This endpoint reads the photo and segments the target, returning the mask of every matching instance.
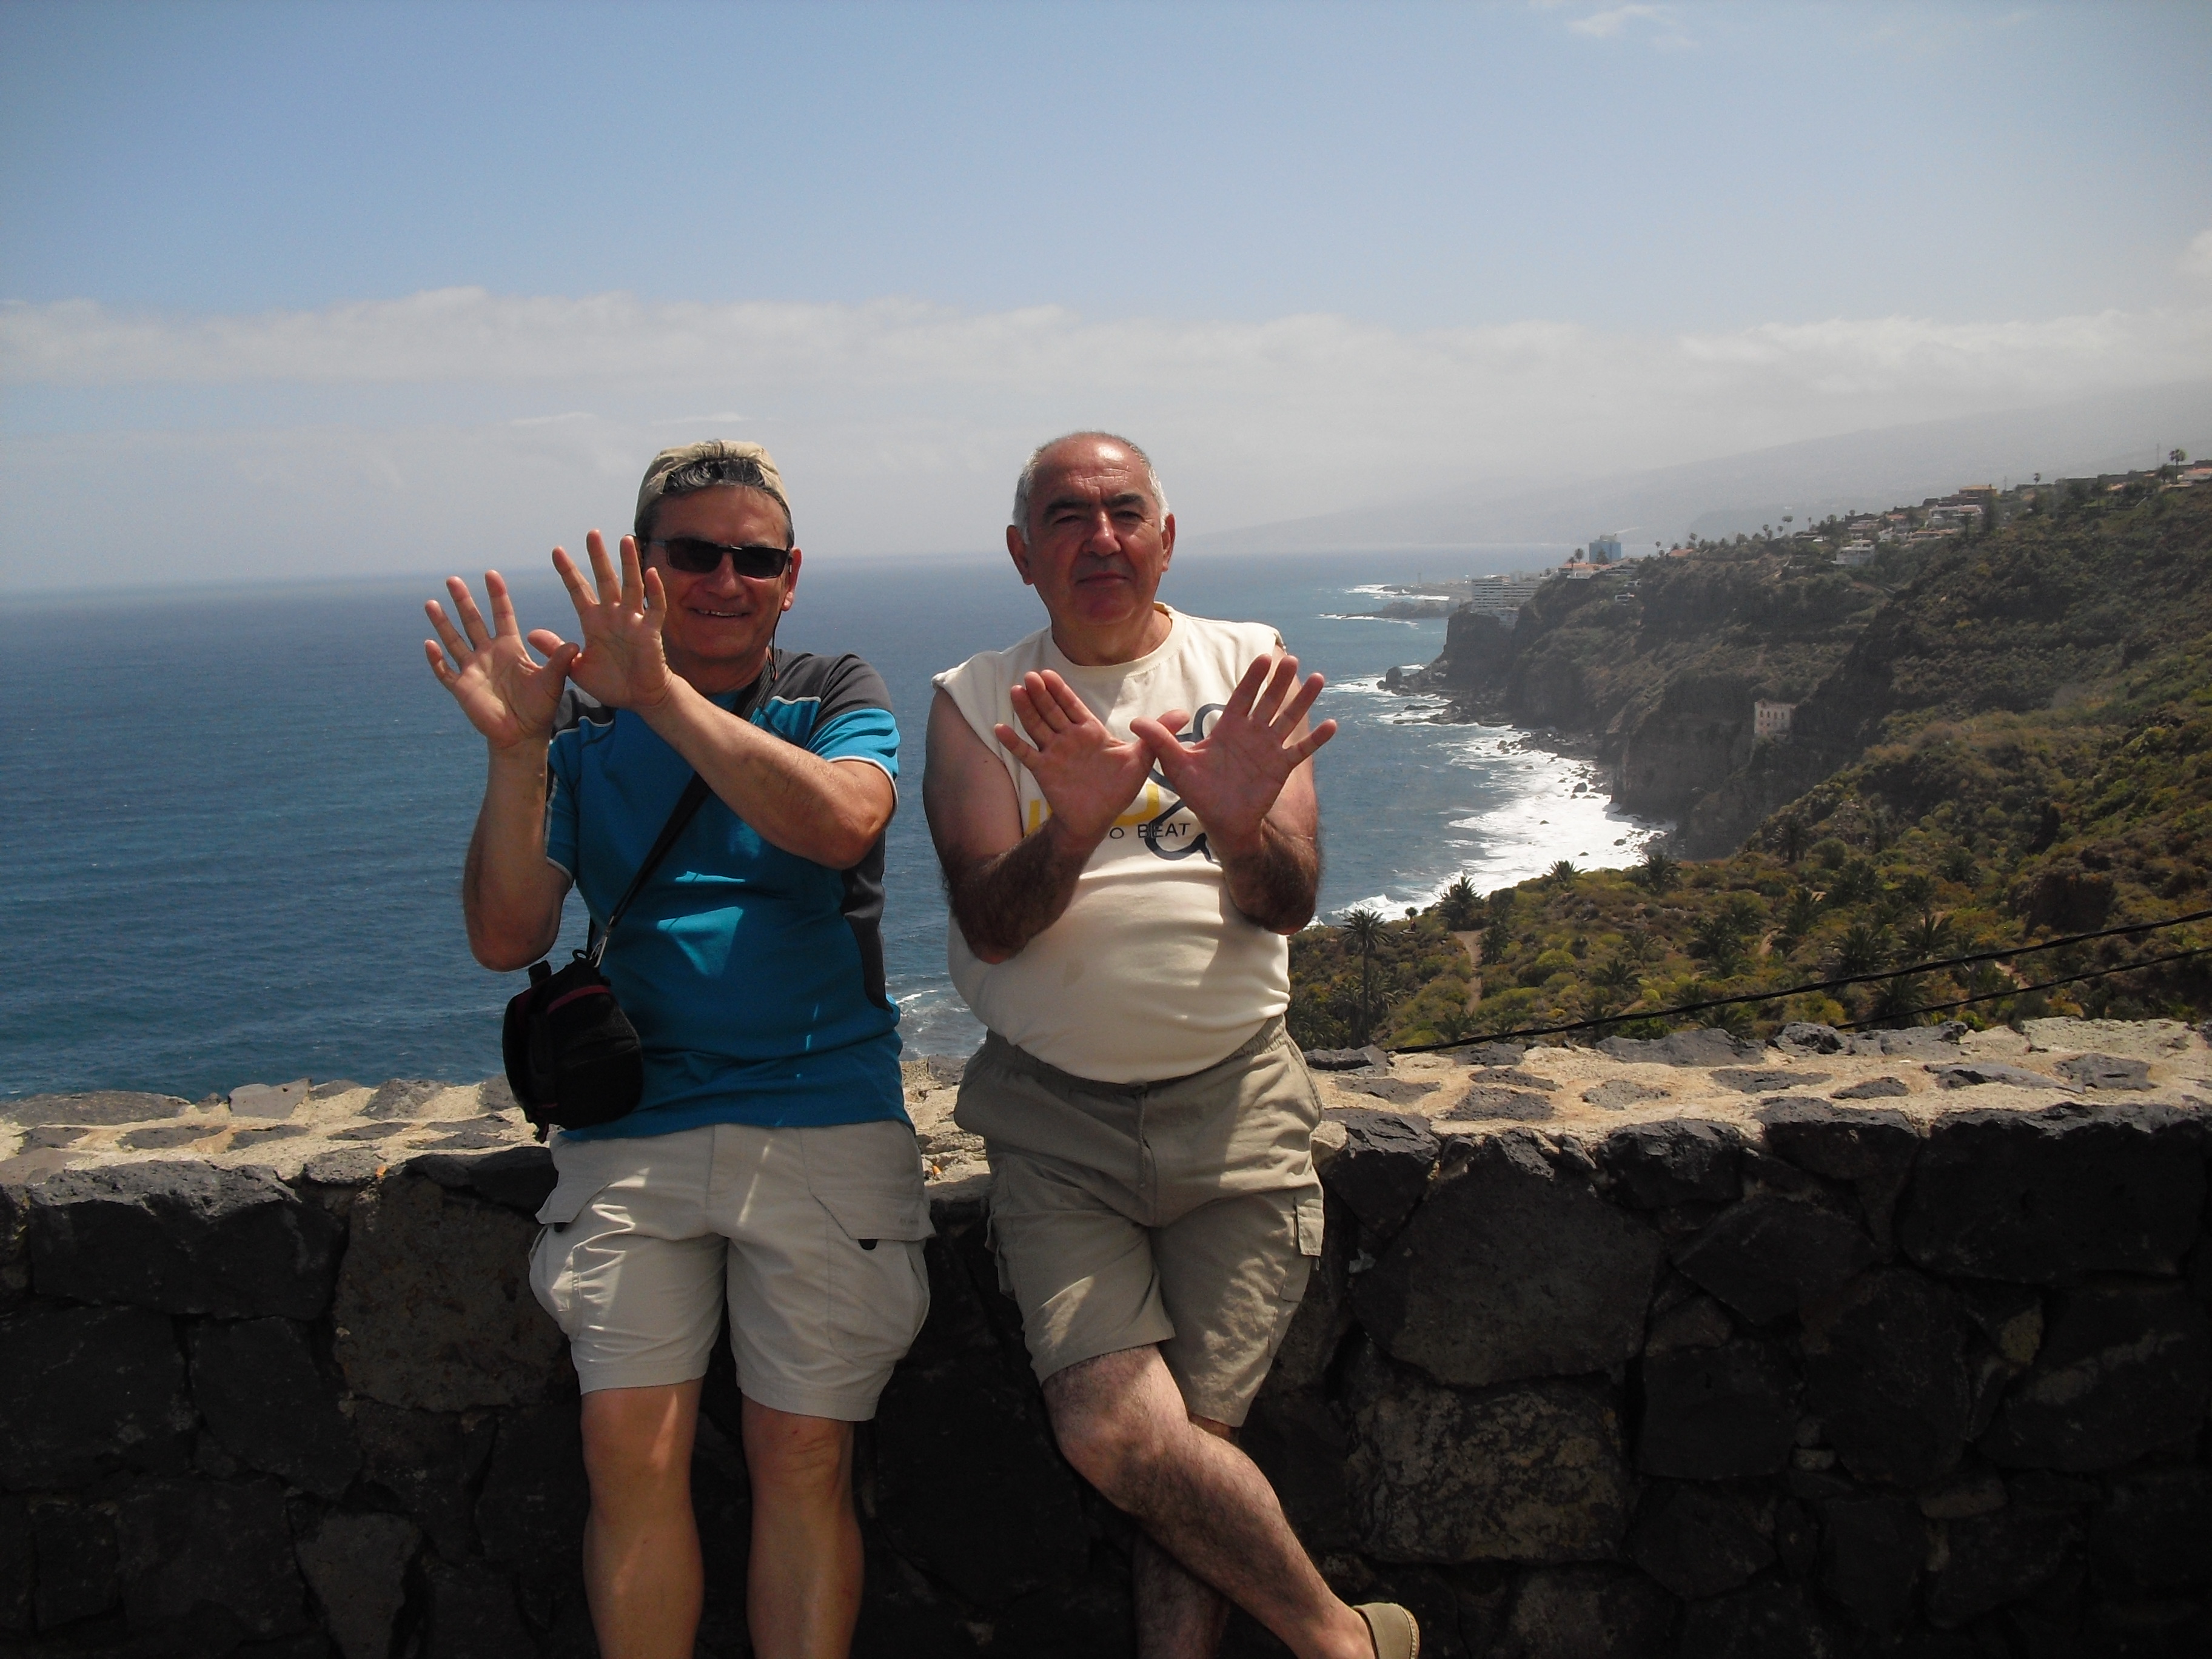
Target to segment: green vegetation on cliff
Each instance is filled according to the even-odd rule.
[[[2212,490],[2161,491],[2154,477],[2110,492],[2063,491],[2000,531],[1914,554],[1921,567],[1869,616],[1799,714],[1790,742],[1760,744],[1735,799],[1774,800],[1740,851],[1712,862],[1553,876],[1478,899],[1463,889],[1419,918],[1376,923],[1364,960],[1346,929],[1312,928],[1293,941],[1292,1029],[1311,1047],[1355,1041],[1451,1041],[1522,1024],[1614,1017],[1631,1035],[1653,1028],[1638,1011],[2012,945],[2212,907]],[[1908,1019],[1915,1008],[2212,943],[2212,927],[2199,926],[2032,955],[2008,969],[1994,964],[1717,1011],[1690,1021],[1768,1031],[1788,1019]],[[2200,1016],[2212,1007],[2212,957],[2042,993],[2002,995],[1959,1012],[1977,1024],[2057,1012]],[[1729,550],[1758,582],[1789,582],[1784,554]]]

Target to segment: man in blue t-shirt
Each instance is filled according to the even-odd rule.
[[[522,636],[505,582],[488,571],[489,627],[461,580],[448,579],[455,618],[431,601],[430,665],[489,744],[489,782],[465,866],[464,908],[472,952],[487,968],[519,969],[552,949],[570,885],[603,923],[640,867],[695,771],[711,790],[610,938],[601,966],[644,1048],[644,1097],[632,1115],[552,1141],[558,1178],[532,1260],[532,1288],[567,1334],[581,1386],[584,1454],[592,1493],[583,1573],[601,1651],[614,1659],[690,1659],[702,1600],[702,1562],[687,1485],[700,1389],[726,1299],[754,1503],[747,1610],[755,1650],[765,1655],[843,1655],[857,1618],[863,1555],[851,1499],[852,1423],[866,1419],[928,1309],[921,1242],[931,1231],[916,1148],[902,1104],[895,1007],[885,994],[879,934],[884,830],[895,808],[897,733],[880,678],[861,660],[777,651],[775,627],[792,602],[801,564],[781,474],[759,445],[712,441],[661,453],[647,470],[617,568],[597,530],[586,538],[591,580],[558,548],[552,554],[581,625],[580,646],[544,629]]]

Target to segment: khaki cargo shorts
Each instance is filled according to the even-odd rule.
[[[993,1173],[989,1217],[1002,1286],[1018,1302],[1032,1365],[1041,1380],[1086,1358],[1156,1344],[1194,1415],[1241,1425],[1296,1312],[1322,1243],[1323,1201],[1310,1149],[1321,1105],[1301,1054],[1273,1019],[1235,1054],[1206,1071],[1164,1082],[1117,1086],[1063,1073],[993,1034],[967,1066],[955,1121],[985,1139]]]
[[[704,1376],[726,1300],[738,1384],[746,1396],[778,1411],[851,1422],[872,1419],[879,1394],[921,1326],[929,1302],[922,1242],[932,1231],[914,1132],[902,1121],[879,1121],[830,1127],[767,1128],[723,1123],[656,1136],[553,1143],[557,1186],[537,1215],[542,1227],[532,1255],[532,1291],[567,1335],[582,1390],[676,1384]]]

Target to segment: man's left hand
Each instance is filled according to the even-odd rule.
[[[612,708],[647,711],[667,699],[674,679],[666,658],[661,635],[668,611],[659,571],[641,569],[635,538],[624,535],[619,544],[620,569],[618,576],[599,531],[588,532],[586,544],[594,580],[588,583],[564,549],[556,548],[551,557],[574,606],[584,638],[582,651],[568,666],[568,678],[599,702]],[[534,632],[530,641],[542,651],[550,649]],[[547,633],[544,638],[557,646],[558,637]]]
[[[1132,732],[1150,747],[1164,777],[1200,821],[1213,850],[1228,859],[1259,851],[1264,823],[1291,775],[1335,733],[1337,722],[1328,719],[1306,732],[1304,718],[1324,687],[1323,677],[1316,673],[1299,683],[1297,659],[1287,654],[1257,659],[1248,669],[1204,738],[1186,744],[1175,734],[1188,717],[1188,710],[1172,710],[1158,720],[1140,718],[1131,722]]]

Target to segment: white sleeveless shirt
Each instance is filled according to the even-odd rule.
[[[956,921],[948,927],[948,964],[957,988],[987,1027],[1037,1058],[1073,1074],[1115,1085],[1160,1080],[1200,1071],[1230,1055],[1289,1004],[1288,941],[1238,913],[1195,816],[1180,802],[1156,769],[1085,866],[1066,912],[1012,957],[994,966],[974,956]],[[1284,648],[1271,626],[1195,618],[1159,605],[1171,623],[1168,637],[1150,653],[1127,663],[1088,667],[1072,663],[1053,642],[1048,626],[1004,651],[980,653],[933,679],[1006,767],[1015,787],[1024,836],[1042,827],[1051,810],[1032,776],[993,735],[996,722],[1020,730],[1009,693],[1028,672],[1055,671],[1120,740],[1130,738],[1132,720],[1190,710],[1183,741],[1204,735],[1251,661]]]

